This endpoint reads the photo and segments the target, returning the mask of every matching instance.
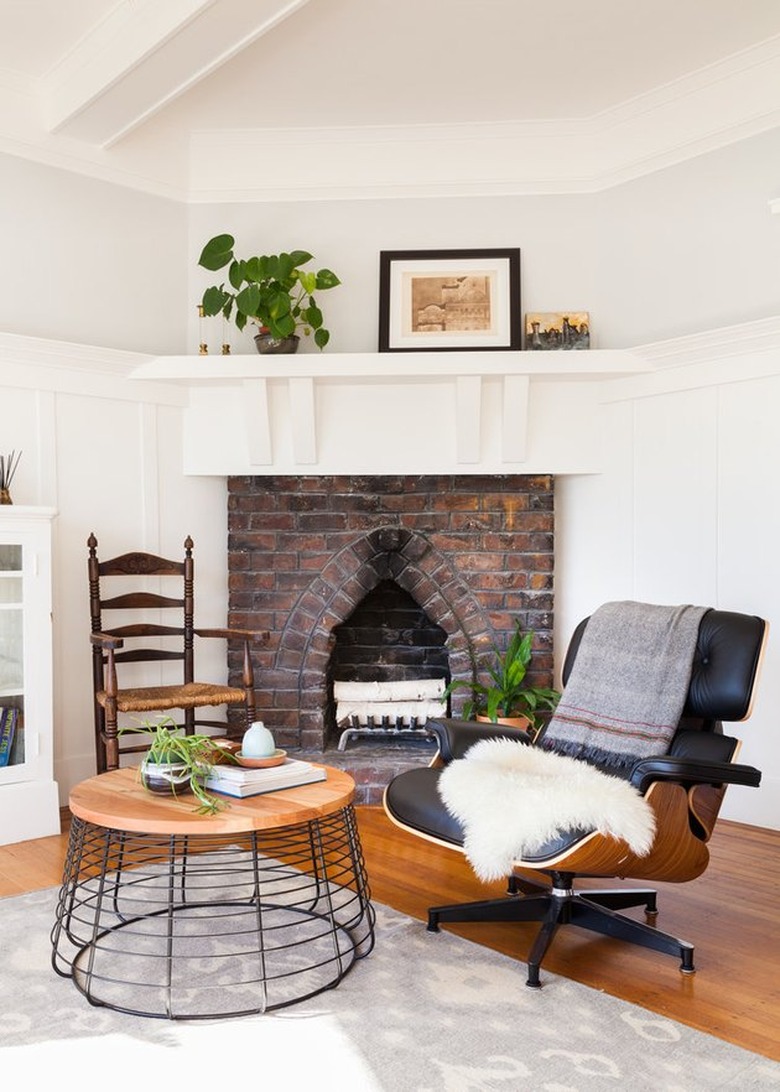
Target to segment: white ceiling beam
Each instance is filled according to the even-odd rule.
[[[124,0],[48,74],[42,86],[47,129],[102,147],[109,147],[188,89],[198,83],[308,2],[308,0],[164,0]]]

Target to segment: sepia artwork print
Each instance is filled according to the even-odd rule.
[[[525,323],[525,350],[584,350],[590,348],[590,325],[588,312],[527,313]]]
[[[380,252],[380,300],[379,351],[521,349],[519,249]]]
[[[494,332],[495,313],[490,300],[495,297],[494,277],[490,275],[417,276],[410,272],[404,276],[408,281],[407,291],[410,297],[409,326],[407,333],[442,333],[458,331],[471,332]]]

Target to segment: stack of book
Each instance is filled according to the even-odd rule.
[[[211,773],[205,783],[207,788],[216,792],[235,797],[245,797],[325,780],[326,770],[306,761],[287,758],[281,765],[265,768],[253,768],[222,764],[213,767]]]

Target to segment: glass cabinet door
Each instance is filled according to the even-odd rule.
[[[0,544],[0,768],[22,764],[25,760],[24,747],[24,628],[23,599],[23,547],[19,543]]]
[[[53,668],[52,524],[57,511],[51,507],[16,505],[0,505],[0,846],[58,833],[61,827],[59,789],[54,777]]]

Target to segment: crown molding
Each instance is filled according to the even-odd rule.
[[[710,362],[737,356],[743,357],[764,352],[776,352],[780,347],[780,316],[771,316],[766,318],[632,347],[631,352],[642,360],[656,369],[661,369]]]
[[[728,145],[780,125],[780,37],[776,37],[589,118],[552,121],[516,121],[475,124],[200,131],[191,134],[190,199],[193,203],[348,199],[399,197],[530,195],[597,192]]]
[[[780,315],[656,342],[631,348],[632,356],[646,365],[644,374],[613,380],[604,391],[605,402],[619,402],[732,385],[736,383],[774,379],[780,376]]]
[[[149,145],[140,153],[132,155],[123,150],[110,153],[61,134],[48,134],[40,124],[38,99],[31,81],[3,81],[0,73],[0,153],[64,170],[90,178],[185,203],[188,196],[183,176],[171,159],[170,140],[161,144],[166,157],[167,179],[164,174],[161,157],[154,155],[153,146]]]
[[[16,157],[63,170],[99,181],[164,198],[180,203],[187,203],[189,199],[187,190],[163,179],[112,163],[99,162],[76,149],[65,150],[57,146],[46,143],[38,144],[0,135],[0,152]]]
[[[162,96],[154,108],[144,106],[139,92],[124,103],[117,121],[122,132],[145,119],[132,142],[105,148],[43,129],[34,86],[14,73],[0,72],[0,151],[179,201],[194,203],[266,202],[457,196],[513,196],[583,194],[599,192],[780,126],[780,35],[589,118],[432,125],[195,131],[176,149],[163,117],[157,122],[150,115],[178,92],[181,82],[157,89]],[[268,12],[282,18],[302,0],[268,0]],[[49,76],[51,88],[65,75],[55,72]],[[780,197],[769,204],[773,212],[780,211]],[[198,10],[198,0],[180,0]],[[113,92],[107,86],[105,104]],[[144,67],[134,69],[136,80]]]
[[[141,353],[4,332],[0,332],[0,387],[98,397],[122,401],[184,406],[187,400],[186,392],[172,385],[127,382],[132,374],[153,358]]]
[[[152,358],[144,354],[131,351],[0,331],[0,363],[21,364],[33,366],[64,368],[126,376]]]

